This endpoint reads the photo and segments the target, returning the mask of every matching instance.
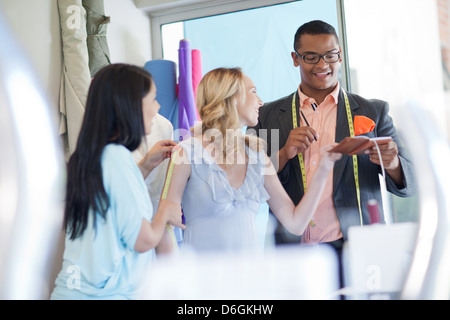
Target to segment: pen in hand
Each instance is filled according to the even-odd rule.
[[[307,120],[306,119],[306,118],[301,110],[300,111],[300,112],[304,120],[306,125],[309,127],[310,127],[310,126]],[[313,133],[314,140],[317,141],[317,139],[315,135]]]

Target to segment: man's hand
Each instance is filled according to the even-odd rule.
[[[381,162],[382,161],[384,167],[386,171],[396,184],[401,185],[403,182],[403,174],[398,155],[398,149],[397,144],[393,141],[383,144],[379,144],[378,147],[380,151],[381,156],[381,161],[380,159],[376,146],[370,149],[368,152],[370,159],[374,164],[381,165]]]
[[[283,169],[287,162],[289,160],[308,149],[311,144],[314,140],[314,137],[318,137],[316,131],[312,128],[308,126],[303,126],[290,130],[289,136],[285,145],[278,153],[278,173]]]

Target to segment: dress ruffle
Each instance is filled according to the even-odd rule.
[[[208,185],[212,192],[214,201],[218,203],[232,203],[236,205],[242,201],[253,200],[261,203],[266,201],[270,198],[264,187],[264,175],[265,165],[263,160],[265,160],[264,151],[258,153],[246,146],[246,151],[249,162],[247,169],[246,176],[242,185],[237,189],[233,188],[228,181],[226,172],[215,162],[208,152],[196,138],[190,138],[180,142],[180,146],[186,150],[191,164],[191,169],[194,170],[196,175]]]

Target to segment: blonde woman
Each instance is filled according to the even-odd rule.
[[[202,123],[194,128],[192,137],[182,142],[174,150],[171,158],[173,169],[166,199],[182,205],[186,223],[183,245],[197,251],[218,250],[222,251],[253,250],[260,246],[255,225],[255,217],[261,203],[267,201],[276,218],[293,233],[302,234],[311,219],[319,200],[327,177],[340,155],[331,153],[325,151],[316,174],[307,193],[298,206],[294,205],[280,183],[273,165],[257,137],[242,134],[242,127],[255,125],[258,121],[259,109],[263,104],[256,91],[254,83],[238,68],[220,68],[211,71],[205,75],[199,85],[197,93],[197,104]]]

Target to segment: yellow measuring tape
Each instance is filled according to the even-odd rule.
[[[165,182],[162,193],[161,199],[165,199],[167,198],[168,190],[170,186],[171,178],[172,178],[174,161],[175,160],[177,155],[178,155],[179,146],[175,146],[177,147],[174,147],[172,153],[172,157],[169,163]],[[178,249],[178,244],[173,228],[169,225],[167,223],[166,228],[167,232],[168,231],[170,237],[175,251],[179,250]]]
[[[358,205],[361,226],[363,225],[362,218],[361,200],[360,193],[357,156],[353,154],[352,158],[353,162],[354,175]],[[351,112],[350,106],[347,94],[346,94],[345,90],[342,90],[344,96],[347,116],[350,132],[351,137],[354,137],[354,127]],[[306,193],[307,187],[306,178],[306,174],[303,155],[302,153],[299,153],[298,156],[302,177],[304,193]],[[297,93],[294,94],[292,101],[293,126],[294,129],[298,127],[296,105],[296,97]],[[314,223],[311,220],[310,224],[313,226]]]
[[[298,157],[299,161],[301,170],[303,186],[304,193],[306,193],[307,187],[306,179],[306,175],[304,161],[303,154],[299,152]],[[292,102],[293,125],[293,127],[294,129],[298,127],[297,117],[296,104],[296,97],[297,93],[294,93],[293,99]]]
[[[355,181],[358,206],[360,218],[360,222],[361,226],[363,225],[362,216],[361,202],[360,191],[359,183],[358,170],[358,166],[357,155],[353,155],[352,157],[353,163],[354,177]],[[354,127],[351,112],[350,106],[348,98],[347,93],[342,89],[345,101],[347,117],[350,131],[351,138],[355,136],[354,131]]]
[[[304,193],[306,193],[307,190],[306,175],[305,167],[304,162],[303,153],[299,153],[298,156],[301,172],[302,176],[302,180]],[[298,127],[297,117],[296,104],[296,94],[298,93],[294,93],[293,99],[292,102],[293,125],[294,129]],[[315,223],[311,220],[309,224],[312,226],[315,226]]]

